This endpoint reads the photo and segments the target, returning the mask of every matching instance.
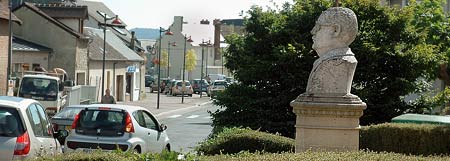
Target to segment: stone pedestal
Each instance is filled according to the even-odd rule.
[[[357,151],[359,148],[359,132],[360,128],[359,123],[359,119],[362,115],[365,108],[366,108],[366,104],[360,100],[357,96],[349,94],[344,96],[313,96],[301,95],[295,100],[290,103],[294,110],[294,111],[297,116],[296,121],[296,152],[303,152],[308,150],[317,151]]]

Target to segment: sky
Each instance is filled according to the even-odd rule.
[[[138,28],[157,28],[161,27],[166,28],[172,24],[174,16],[183,16],[184,20],[188,22],[199,21],[203,19],[207,19],[211,22],[215,19],[231,19],[242,18],[240,14],[242,10],[244,14],[254,5],[261,6],[266,9],[269,6],[274,9],[274,3],[280,6],[286,2],[293,3],[293,0],[93,0],[102,2],[107,6],[127,24],[127,29]]]

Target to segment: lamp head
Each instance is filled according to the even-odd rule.
[[[121,25],[122,23],[119,19],[117,14],[115,18],[112,22],[112,24],[117,25]]]

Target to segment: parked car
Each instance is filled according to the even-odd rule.
[[[228,83],[224,80],[214,80],[216,81],[212,82],[208,89],[207,95],[212,98],[214,98],[217,94],[218,93],[223,91],[228,87]]]
[[[145,75],[145,87],[151,87],[151,86],[154,82],[154,78],[150,75]]]
[[[206,79],[193,79],[195,80],[191,80],[192,87],[194,95],[196,93],[204,92],[208,92],[207,91],[209,84]],[[200,82],[204,81],[203,82],[203,83]],[[199,87],[202,86],[201,88]]]
[[[172,96],[183,95],[183,94],[192,97],[193,91],[191,87],[191,85],[189,81],[185,80],[183,84],[183,81],[181,80],[175,82],[173,87],[172,88]]]
[[[61,146],[55,138],[60,135],[64,135],[63,132],[58,133],[54,132],[43,106],[37,100],[27,99],[18,97],[0,96],[0,160],[22,160],[35,158],[39,155],[55,155],[62,152]]]
[[[83,107],[78,105],[72,105],[66,107],[62,110],[56,114],[51,118],[51,122],[55,131],[60,131],[65,130],[70,131],[71,129],[72,124],[76,115],[83,109]],[[58,137],[58,140],[61,145],[64,145],[66,137],[60,136],[62,137]]]
[[[168,81],[168,82],[165,86],[164,94],[169,95],[173,94],[172,93],[172,88],[177,80],[173,80],[175,79]]]
[[[94,104],[90,105],[78,105],[83,108],[75,117],[70,132],[65,141],[65,145],[68,152],[75,151],[89,151],[99,148],[106,151],[119,149],[123,151],[134,151],[138,153],[145,153],[149,152],[156,153],[165,150],[170,150],[169,138],[166,132],[167,126],[160,123],[154,115],[150,111],[143,107],[118,104]]]

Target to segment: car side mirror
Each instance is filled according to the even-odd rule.
[[[167,127],[165,124],[161,124],[160,126],[160,130],[163,131],[164,131],[168,128]]]

